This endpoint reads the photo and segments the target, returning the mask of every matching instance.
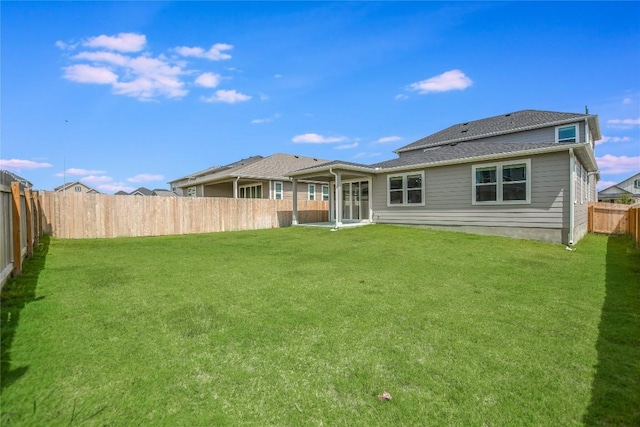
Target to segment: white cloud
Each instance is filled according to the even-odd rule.
[[[636,126],[640,125],[640,118],[636,118],[638,119],[611,119],[607,121],[607,123],[610,127],[617,128],[627,129]]]
[[[210,49],[206,51],[200,47],[185,47],[187,46],[178,47],[174,49],[179,55],[187,57],[192,57],[208,59],[214,61],[231,59],[231,55],[222,52],[225,51],[230,50],[234,47],[232,45],[221,43],[215,43]]]
[[[472,80],[468,77],[460,70],[454,69],[428,79],[417,82],[410,85],[409,88],[416,91],[420,94],[426,94],[436,92],[444,92],[454,90],[463,90],[469,87],[473,84]]]
[[[113,192],[124,191],[128,193],[129,193],[135,190],[135,187],[128,186],[127,184],[119,182],[107,184],[99,185],[97,189],[104,192]]]
[[[260,124],[269,123],[274,121],[280,117],[281,117],[281,114],[277,113],[273,115],[273,116],[261,119],[255,119],[251,120],[251,123],[254,124]]]
[[[232,104],[234,103],[247,101],[251,99],[251,96],[240,93],[235,90],[217,90],[214,96],[208,97],[203,97],[200,99],[204,102],[212,103],[215,102],[220,102]]]
[[[395,142],[402,140],[403,138],[399,136],[390,136],[386,137],[383,137],[373,142],[376,143],[381,144]]]
[[[341,150],[348,149],[357,148],[358,146],[358,142],[355,142],[351,144],[343,144],[335,147],[335,149]]]
[[[117,36],[111,36],[101,35],[96,37],[92,37],[84,41],[83,45],[88,47],[101,48],[123,52],[137,52],[142,50],[146,44],[146,36],[141,34],[129,33],[119,33]]]
[[[195,84],[202,87],[210,88],[214,88],[218,86],[221,80],[221,75],[214,73],[208,72],[202,74],[195,79]]]
[[[598,181],[597,186],[597,190],[600,191],[604,189],[608,188],[616,184],[617,184],[617,182],[611,181]]]
[[[61,41],[56,41],[55,44],[55,46],[62,50],[71,50],[75,49],[78,45],[77,43],[68,43]]]
[[[142,100],[148,100],[157,96],[163,96],[167,98],[177,98],[185,96],[188,92],[183,88],[184,84],[179,77],[186,72],[180,66],[171,64],[163,55],[156,58],[145,56],[132,57],[113,52],[81,52],[72,59],[90,61],[94,63],[108,63],[110,67],[81,64],[74,65],[64,68],[66,79],[81,83],[110,84],[115,94],[129,96]]]
[[[396,100],[405,100],[409,98],[407,95],[403,94],[398,94],[393,98]]]
[[[96,67],[84,64],[78,64],[63,68],[65,72],[64,77],[69,80],[80,83],[107,84],[113,84],[117,82],[118,76],[109,69],[104,67]]]
[[[632,98],[631,98],[628,97],[623,100],[623,104],[632,104],[633,102]]]
[[[153,174],[139,174],[135,176],[130,178],[127,178],[127,181],[133,183],[141,183],[150,182],[161,181],[165,178],[164,177],[163,175]]]
[[[273,77],[277,79],[281,78],[284,76],[281,74],[275,74]]]
[[[55,174],[55,176],[60,177],[62,177],[66,175],[74,175],[78,176],[91,175],[95,175],[104,174],[105,172],[106,171],[98,170],[90,170],[75,168],[70,168],[65,171],[66,172],[62,172]]]
[[[608,154],[601,157],[596,158],[599,169],[604,174],[617,174],[633,172],[640,170],[640,156],[617,156]]]
[[[332,143],[343,142],[347,140],[347,138],[343,136],[331,137],[327,137],[314,133],[309,133],[305,134],[297,135],[292,138],[293,143],[310,143],[315,144]]]
[[[36,162],[28,160],[18,159],[10,159],[6,160],[4,159],[0,159],[0,168],[9,170],[20,171],[24,169],[28,170],[51,167],[52,165],[48,163],[42,162]]]
[[[603,143],[610,142],[627,142],[631,141],[631,138],[627,137],[613,137],[605,136],[603,135],[601,139],[595,142],[596,145],[599,145]]]
[[[106,176],[101,176],[91,175],[83,177],[79,180],[85,183],[93,185],[103,183],[109,183],[114,180],[113,179],[112,177]]]

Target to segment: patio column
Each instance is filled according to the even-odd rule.
[[[240,178],[241,177],[237,177],[233,182],[233,198],[236,199],[238,198],[238,182]]]
[[[342,220],[343,200],[342,191],[341,176],[341,172],[334,172],[336,179],[335,184],[336,182],[336,197],[335,204],[336,208],[335,213],[335,228],[340,228],[342,225],[341,218]]]
[[[297,196],[297,179],[293,177],[293,187],[292,200],[293,204],[292,211],[292,225],[298,225],[298,217]]]

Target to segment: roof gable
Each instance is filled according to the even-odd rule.
[[[397,153],[431,147],[449,143],[476,140],[489,137],[546,127],[554,126],[566,123],[576,122],[592,116],[587,114],[568,113],[534,110],[523,110],[515,112],[483,119],[456,124],[398,149],[394,151]]]

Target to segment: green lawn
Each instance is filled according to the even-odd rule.
[[[2,296],[2,369],[1,424],[42,426],[143,425],[192,426],[243,425],[367,426],[432,425],[497,426],[640,425],[640,253],[626,237],[586,236],[572,253],[559,245],[414,228],[377,225],[337,231],[301,227],[185,236],[99,240],[45,240],[21,277],[6,284]],[[393,399],[377,399],[386,390]]]

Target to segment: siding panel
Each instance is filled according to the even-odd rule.
[[[560,152],[529,157],[531,161],[531,203],[522,205],[504,205],[484,206],[472,204],[472,188],[473,182],[472,169],[473,163],[429,168],[424,169],[425,175],[425,199],[426,203],[425,207],[387,206],[387,175],[381,175],[374,178],[374,221],[382,223],[453,226],[508,227],[543,228],[548,229],[563,230],[568,228],[569,217],[565,195],[569,195],[569,161],[567,152]],[[553,128],[550,135],[555,136]],[[513,158],[514,161],[525,158]],[[544,135],[541,129],[540,135]]]

